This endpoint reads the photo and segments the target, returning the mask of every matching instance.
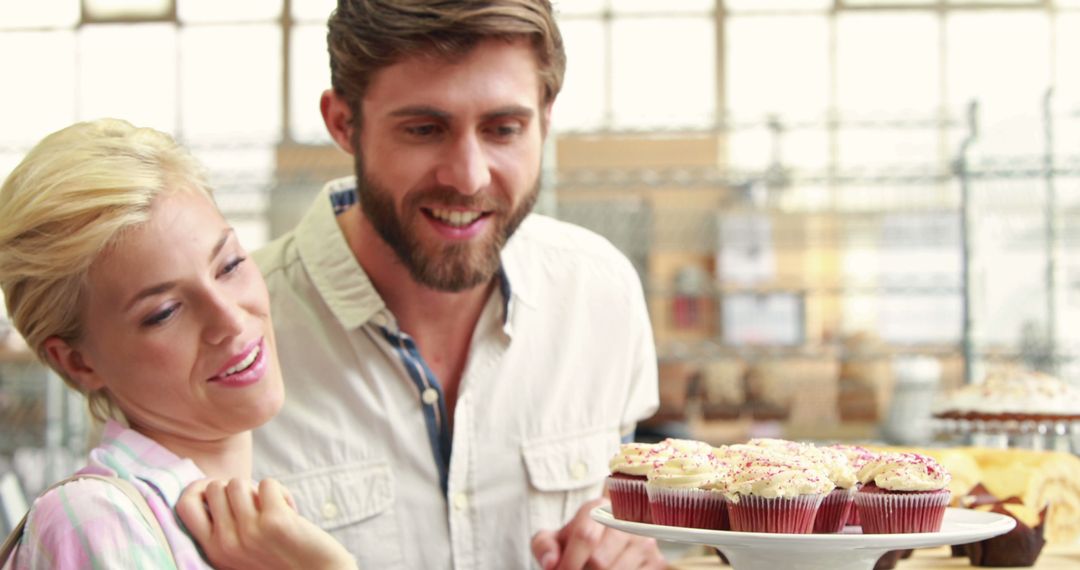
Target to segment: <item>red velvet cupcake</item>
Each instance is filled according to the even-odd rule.
[[[711,454],[713,448],[704,442],[668,438],[656,444],[640,443],[629,443],[621,445],[619,451],[609,462],[611,474],[607,481],[608,494],[612,505],[612,514],[616,519],[634,522],[651,523],[651,510],[646,489],[647,474],[657,466],[674,456],[693,454]]]
[[[824,472],[833,485],[833,489],[823,498],[814,520],[813,533],[838,533],[845,527],[852,504],[856,485],[858,481],[856,472],[851,465],[847,455],[840,450],[829,447],[820,447],[810,444],[770,438],[757,438],[749,441],[749,445],[765,448],[803,459]]]
[[[823,499],[816,516],[813,528],[813,533],[820,534],[837,533],[842,531],[848,523],[850,514],[854,507],[855,487],[846,488],[836,487]]]
[[[646,486],[653,524],[724,531],[729,529],[726,500],[718,485],[722,477],[722,465],[718,464],[712,453],[672,457],[649,473]]]
[[[930,457],[912,453],[884,453],[865,465],[859,473],[859,478],[863,485],[854,498],[859,510],[863,534],[923,533],[939,531],[950,497],[947,486],[951,478],[947,471]]]
[[[747,532],[811,534],[821,501],[835,486],[820,466],[797,456],[785,454],[778,450],[752,446],[729,446],[720,459],[728,464],[730,471],[726,479],[725,494],[729,500],[728,511],[732,531]]]
[[[660,444],[636,443],[621,444],[619,451],[609,462],[611,473],[607,481],[608,494],[611,501],[612,513],[616,519],[634,522],[651,523],[648,497],[645,489],[646,475],[653,467],[655,462],[667,459],[667,450]]]
[[[858,445],[835,444],[830,447],[839,451],[847,457],[850,464],[857,474],[865,464],[876,457],[878,454]],[[857,506],[853,501],[849,509],[846,525],[852,525],[856,526],[861,524]],[[856,483],[856,491],[861,485],[861,483]]]

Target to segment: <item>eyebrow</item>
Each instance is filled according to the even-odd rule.
[[[410,105],[392,111],[389,115],[392,117],[434,117],[448,122],[452,117],[450,113],[429,105]],[[534,109],[521,105],[508,105],[485,113],[481,116],[484,120],[488,120],[506,117],[514,117],[531,118],[535,113]]]
[[[171,289],[176,286],[176,281],[166,281],[145,288],[136,293],[131,300],[126,306],[124,310],[129,310],[140,301],[145,298],[160,294]],[[221,236],[212,249],[208,259],[212,262],[220,252],[228,241],[234,231],[232,227],[228,227],[223,231]]]

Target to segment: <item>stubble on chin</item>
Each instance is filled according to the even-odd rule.
[[[392,194],[365,175],[358,156],[356,160],[357,192],[362,211],[376,231],[417,283],[429,288],[446,292],[461,292],[490,282],[501,265],[500,253],[507,241],[534,206],[539,192],[539,177],[528,193],[512,212],[500,207],[489,199],[464,196],[451,189],[434,188],[411,197],[403,211],[415,213],[411,219],[402,220],[394,206]],[[419,240],[417,225],[425,222],[420,218],[418,203],[439,203],[447,206],[470,207],[492,211],[494,230],[479,242],[428,245]]]

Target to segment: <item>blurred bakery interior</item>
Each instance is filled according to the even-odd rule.
[[[538,211],[591,228],[617,245],[632,260],[644,285],[654,327],[661,391],[661,410],[637,433],[640,440],[684,437],[717,445],[761,437],[907,447],[966,457],[954,461],[981,483],[989,449],[1018,449],[1037,467],[993,476],[1003,481],[1055,481],[1054,488],[1075,489],[1054,500],[1062,538],[1080,539],[1080,0],[563,0],[556,3],[570,63],[546,149]],[[112,115],[173,133],[210,167],[220,205],[251,250],[291,228],[325,180],[351,173],[351,160],[329,141],[318,111],[318,94],[329,85],[324,21],[335,3],[327,0],[44,0],[0,3],[0,178],[9,172],[35,140],[76,120]],[[0,502],[6,512],[79,464],[91,430],[81,400],[36,362],[0,313]],[[1045,484],[1032,482],[1016,494],[1033,497]]]

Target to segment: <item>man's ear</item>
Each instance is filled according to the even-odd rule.
[[[93,392],[106,386],[103,380],[85,358],[83,353],[58,337],[53,336],[45,340],[44,345],[45,351],[49,359],[86,393]]]
[[[353,114],[344,98],[331,88],[323,92],[320,102],[321,113],[328,131],[337,144],[349,154],[356,154],[353,145]]]

